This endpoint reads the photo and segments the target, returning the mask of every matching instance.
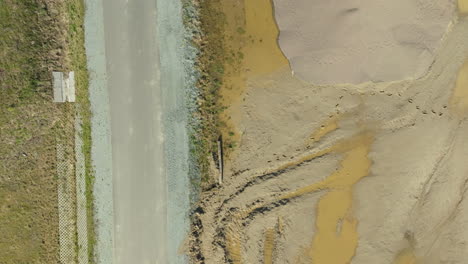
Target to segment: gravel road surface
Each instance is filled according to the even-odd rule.
[[[114,264],[142,263],[166,263],[166,182],[164,170],[161,110],[161,90],[159,86],[159,59],[156,26],[157,17],[155,0],[103,0],[108,85],[111,117],[114,205]]]

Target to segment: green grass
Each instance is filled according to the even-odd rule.
[[[237,30],[238,33],[241,34],[245,34],[246,32],[244,28],[240,27],[238,27]]]

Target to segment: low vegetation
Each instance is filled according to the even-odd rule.
[[[93,203],[93,189],[94,177],[91,160],[91,117],[88,87],[89,79],[88,81],[87,61],[84,43],[84,22],[85,8],[83,0],[68,0],[67,7],[69,18],[69,25],[68,34],[70,51],[71,67],[75,74],[75,78],[77,105],[77,109],[82,119],[82,129],[83,151],[85,158],[85,163],[87,210],[88,238],[88,251],[90,263],[94,263],[95,228],[94,224]]]
[[[215,165],[218,158],[218,142],[223,130],[227,130],[226,124],[222,119],[221,114],[226,108],[222,103],[220,92],[225,74],[225,66],[232,61],[232,56],[226,48],[225,41],[225,29],[226,19],[222,9],[223,0],[197,1],[197,5],[199,13],[199,28],[201,32],[201,38],[194,40],[194,45],[198,48],[199,52],[196,65],[200,74],[197,85],[200,95],[198,106],[197,120],[200,120],[200,125],[196,132],[191,138],[192,146],[192,154],[196,156],[201,176],[202,189],[209,187],[214,183],[216,178],[212,174],[212,169]],[[224,137],[224,145],[228,148],[233,148],[235,144],[230,137]]]
[[[75,70],[78,98],[82,105],[81,111],[85,121],[84,128],[85,150],[90,147],[89,132],[89,104],[87,100],[87,78],[83,44],[82,24],[83,6],[81,0],[58,1],[54,0],[0,0],[0,234],[0,263],[58,263],[59,254],[57,196],[56,155],[55,148],[57,138],[72,145],[74,141],[73,125],[75,112],[74,104],[57,104],[52,102],[51,72]],[[91,169],[87,165],[87,170],[90,176]]]

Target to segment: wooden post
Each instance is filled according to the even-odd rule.
[[[218,140],[218,159],[219,175],[218,182],[221,186],[223,182],[223,147],[222,136],[220,136]]]

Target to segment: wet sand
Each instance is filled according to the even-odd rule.
[[[468,20],[460,17],[447,31],[434,55],[434,62],[428,73],[417,80],[402,80],[361,84],[315,85],[293,76],[287,63],[283,64],[283,55],[273,49],[270,61],[282,63],[264,66],[262,56],[245,56],[241,63],[250,66],[239,83],[237,105],[228,111],[239,116],[231,122],[240,132],[238,149],[229,162],[224,184],[202,195],[200,205],[204,212],[198,215],[203,227],[200,237],[200,252],[209,263],[226,263],[227,259],[237,263],[298,263],[390,263],[401,264],[424,263],[435,264],[445,262],[462,263],[468,256],[467,237],[461,226],[468,218],[468,206],[465,197],[468,167],[464,161],[468,155],[468,144],[463,140],[468,128],[466,112],[456,110],[464,107],[465,90],[465,62],[468,57]],[[244,2],[245,22],[252,13],[271,24],[261,32],[277,33],[275,24],[257,11],[271,9],[261,6],[269,1]],[[259,33],[252,29],[244,54],[261,46]],[[276,44],[276,39],[272,36],[269,40]],[[283,224],[278,228],[279,218]]]

